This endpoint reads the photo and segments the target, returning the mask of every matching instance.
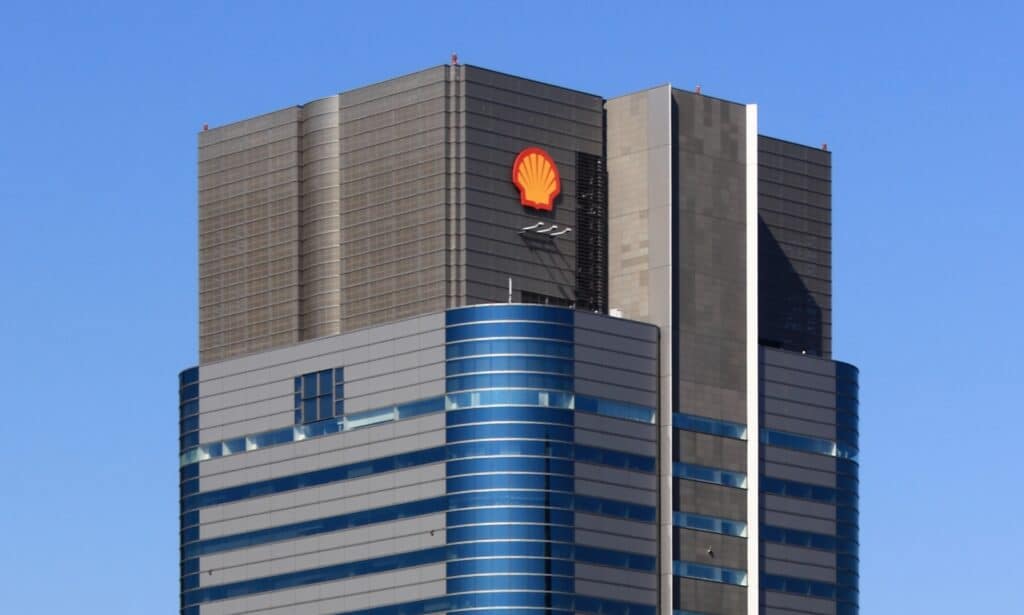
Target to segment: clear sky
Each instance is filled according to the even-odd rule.
[[[0,593],[3,613],[169,614],[178,612],[176,373],[196,362],[196,134],[204,123],[218,125],[446,62],[452,50],[469,63],[612,97],[665,82],[735,101],[759,103],[761,132],[834,150],[834,356],[861,366],[861,603],[863,614],[1022,613],[1022,467],[1021,273],[1024,59],[1022,10],[1010,2],[613,2],[445,2],[392,5],[387,3],[143,2],[6,3],[0,15],[0,230],[0,385],[4,391],[0,455]]]

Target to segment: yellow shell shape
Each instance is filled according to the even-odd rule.
[[[543,210],[551,210],[553,206],[553,201],[560,191],[560,176],[552,158],[543,149],[532,147],[524,150],[518,155],[513,166],[513,182],[520,190],[521,204]]]

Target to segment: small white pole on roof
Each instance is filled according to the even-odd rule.
[[[511,304],[512,302],[512,278],[513,277],[509,276],[508,281],[508,303]]]

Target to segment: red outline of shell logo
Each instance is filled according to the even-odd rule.
[[[560,192],[561,184],[558,169],[550,155],[542,149],[537,147],[530,147],[521,151],[516,158],[512,168],[512,181],[519,190],[521,203],[525,206],[547,211],[552,211],[554,200]]]

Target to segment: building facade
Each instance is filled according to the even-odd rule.
[[[857,613],[857,369],[831,359],[831,158],[828,152],[757,134],[757,108],[663,86],[611,99],[472,67],[452,64],[199,133],[200,364],[181,373],[181,610],[184,615],[301,613],[379,615],[482,611],[640,615],[846,614]]]

